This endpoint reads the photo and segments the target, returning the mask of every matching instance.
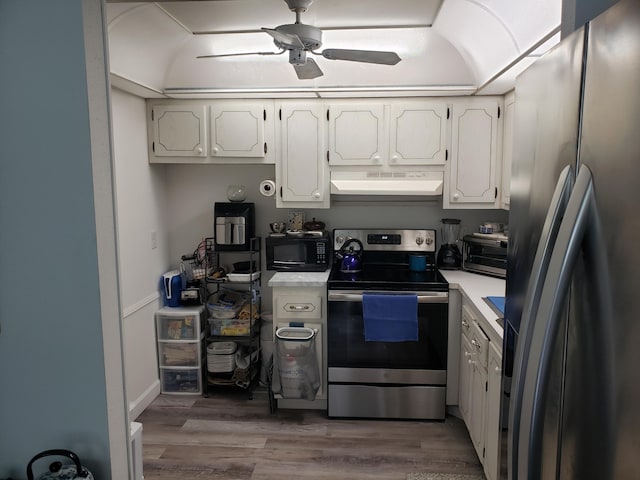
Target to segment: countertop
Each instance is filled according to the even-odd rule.
[[[493,332],[485,332],[491,337],[496,336],[501,341],[503,337],[502,321],[492,308],[487,304],[483,297],[494,296],[505,296],[505,279],[501,279],[459,270],[439,270],[450,285],[450,289],[458,289],[464,297],[473,304],[487,322],[481,326],[491,328]]]
[[[276,272],[268,282],[268,287],[325,287],[330,273],[330,269],[323,272]]]

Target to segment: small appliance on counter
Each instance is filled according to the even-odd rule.
[[[254,237],[255,233],[255,203],[233,202],[216,202],[214,206],[214,214],[215,250],[222,251],[246,251],[250,249],[250,239]]]
[[[442,233],[442,243],[437,255],[437,264],[438,268],[448,270],[455,270],[460,269],[462,257],[457,244],[459,238],[460,228],[460,219],[444,218],[442,221],[442,225],[441,229]]]
[[[506,279],[507,255],[508,237],[503,233],[483,233],[477,232],[463,236],[463,270]]]
[[[297,231],[279,235],[271,235],[265,238],[265,247],[267,266],[268,270],[292,272],[320,272],[325,271],[330,267],[331,259],[331,241],[328,231]]]
[[[165,306],[172,307],[179,307],[181,304],[182,280],[183,278],[181,272],[177,270],[172,270],[162,275],[162,282],[163,302]]]

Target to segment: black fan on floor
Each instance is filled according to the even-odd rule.
[[[282,49],[278,52],[256,52],[209,55],[198,56],[197,58],[211,58],[248,55],[279,55],[289,51],[289,62],[294,68],[299,79],[312,79],[324,75],[317,64],[312,58],[307,58],[307,53],[318,55],[331,60],[342,60],[377,64],[396,65],[401,59],[395,52],[343,49],[326,49],[322,51],[317,51],[322,45],[322,29],[301,23],[301,13],[306,11],[313,0],[285,0],[290,10],[296,13],[296,23],[281,25],[274,29],[262,28],[262,30],[272,36],[277,47]]]

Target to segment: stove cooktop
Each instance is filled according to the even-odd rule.
[[[353,290],[358,289],[367,290],[424,291],[448,291],[448,283],[437,269],[433,269],[420,272],[409,271],[408,266],[377,266],[364,265],[362,271],[355,273],[344,273],[339,270],[339,263],[333,266],[328,281],[328,289]]]

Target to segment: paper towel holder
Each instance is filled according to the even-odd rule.
[[[266,197],[272,196],[275,194],[276,190],[276,186],[274,181],[273,180],[269,180],[267,179],[262,181],[259,186],[259,192],[264,196],[268,196]]]

